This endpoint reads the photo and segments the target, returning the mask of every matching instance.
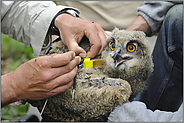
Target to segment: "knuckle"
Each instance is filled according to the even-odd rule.
[[[52,77],[51,73],[46,71],[42,71],[40,74],[40,79],[43,81],[47,81],[51,79]]]
[[[48,60],[42,60],[39,62],[39,66],[42,68],[46,68],[49,67],[50,63]]]
[[[69,76],[66,76],[65,80],[66,78],[66,82],[68,82],[72,80],[71,77],[72,79],[72,77],[68,75]]]
[[[89,25],[91,29],[96,29],[96,24],[94,23],[90,23]]]
[[[49,90],[47,91],[52,91],[54,87],[54,83],[52,82],[50,82],[45,85],[45,89]]]
[[[52,90],[52,86],[51,86],[48,84],[47,83],[44,87],[47,92],[50,92]]]
[[[71,53],[67,54],[66,53],[62,60],[62,62],[67,64],[68,63],[71,61],[71,57],[72,57]]]
[[[77,70],[75,69],[73,70],[65,76],[67,78],[65,79],[67,83],[68,83],[73,80],[73,79],[75,76],[77,72]]]
[[[46,94],[47,97],[51,97],[54,96],[54,93],[51,91],[47,93]]]
[[[73,70],[77,64],[79,60],[76,58],[74,60],[69,63],[71,64],[67,64],[65,67],[66,72],[69,72]]]
[[[69,57],[66,57],[62,59],[62,61],[64,64],[68,64],[70,61]]]
[[[75,75],[76,75],[77,71],[77,67],[75,67],[75,69],[74,67],[70,73],[70,76],[72,80]]]
[[[49,84],[45,86],[46,96],[49,97],[54,96],[56,94],[55,89],[51,86],[49,85],[51,84]]]
[[[64,87],[62,91],[63,92],[67,91],[68,90],[70,86],[69,87],[68,85]]]
[[[96,22],[96,26],[100,28],[101,28],[101,25],[97,23]]]
[[[69,64],[66,66],[66,71],[68,72],[72,70],[73,68],[73,66]]]
[[[68,84],[63,87],[62,92],[64,92],[68,90],[72,84],[70,80],[70,82]]]
[[[96,48],[100,49],[102,46],[102,44],[101,43],[97,43],[96,46]]]

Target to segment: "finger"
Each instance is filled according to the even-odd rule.
[[[60,37],[56,35],[52,35],[52,42],[58,38]]]
[[[37,58],[31,60],[31,61],[34,65],[35,63],[41,68],[53,68],[62,66],[67,64],[72,60],[75,58],[75,52],[71,51],[70,51],[68,52],[67,52],[63,54],[54,54],[46,56],[41,56]]]
[[[90,51],[88,51],[87,56],[88,57],[92,58],[96,56],[100,50],[102,46],[102,45],[99,34],[98,30],[96,26],[96,24],[92,23],[90,24],[92,24],[91,27],[92,28],[87,28],[84,32],[86,36],[89,40],[91,45]]]
[[[65,86],[66,85],[70,83],[76,75],[77,73],[77,67],[75,67],[72,71],[63,75],[58,77],[52,81],[49,85],[49,86],[53,87],[53,90],[59,87]],[[60,90],[60,92],[62,91],[64,90]]]
[[[54,68],[47,70],[47,74],[46,72],[47,76],[44,78],[49,78],[45,81],[48,81],[50,77],[50,81],[51,80],[65,74],[70,72],[74,69],[75,69],[76,66],[80,63],[81,59],[79,56],[76,56],[71,62],[64,66],[60,67]]]
[[[82,53],[83,54],[85,55],[86,53],[86,51],[78,45],[77,41],[74,40],[76,39],[69,39],[74,41],[68,41],[69,43],[68,44],[68,48],[70,51],[74,51],[77,55]]]
[[[72,85],[73,84],[73,80],[69,82],[69,83],[62,86],[59,86],[50,91],[48,95],[53,96],[60,93],[67,91]]]
[[[63,66],[67,64],[72,60],[74,59],[76,54],[75,53],[74,51],[71,51],[67,52],[63,54],[55,54],[48,57],[51,57],[47,59],[50,63],[50,67],[54,68],[57,67]]]
[[[106,36],[105,32],[100,25],[101,24],[97,24],[96,23],[97,27],[99,33],[100,39],[102,45],[100,50],[98,54],[99,56],[103,50],[106,46],[107,44],[106,40]]]

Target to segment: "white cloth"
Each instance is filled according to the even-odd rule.
[[[127,102],[121,105],[116,107],[111,113],[108,118],[108,121],[113,122],[183,122],[183,103],[178,110],[179,111],[173,112],[168,112],[164,111],[156,110],[154,112],[148,109],[147,108],[145,104],[141,102],[137,101],[132,101],[134,102]]]

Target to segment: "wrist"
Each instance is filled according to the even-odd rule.
[[[139,28],[137,28],[141,31],[145,32],[147,36],[148,35],[151,33],[151,29],[148,24],[146,20],[141,16],[138,16],[137,21],[134,23],[139,25]]]
[[[59,25],[62,25],[60,24],[66,21],[64,20],[68,20],[69,17],[73,17],[72,16],[66,13],[64,13],[59,15],[58,15],[56,19],[55,18],[55,22],[54,26],[59,30]],[[61,22],[61,20],[62,20],[62,21]]]
[[[20,96],[19,97],[16,90],[18,90],[18,88],[15,88],[14,84],[16,80],[17,79],[13,79],[12,72],[1,76],[1,103],[2,107],[11,103],[17,101],[21,99]]]
[[[151,29],[148,24],[146,20],[141,16],[138,16],[136,20],[130,25],[131,26],[126,29],[130,31],[132,30],[133,31],[143,31],[147,36],[151,34]]]
[[[49,28],[49,30],[52,35],[56,35],[60,36],[60,35],[57,24],[56,24],[58,19],[58,15],[59,16],[63,14],[66,14],[71,15],[75,17],[79,17],[79,12],[76,11],[72,9],[65,9],[61,11],[56,14],[53,19]]]

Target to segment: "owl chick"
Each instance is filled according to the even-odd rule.
[[[78,72],[76,77],[76,81],[75,94],[73,99],[72,96],[72,87],[67,91],[49,98],[46,106],[42,115],[43,121],[106,121],[110,113],[116,106],[121,104],[129,100],[131,101],[135,96],[145,88],[145,83],[152,71],[153,65],[150,54],[148,50],[148,43],[143,32],[137,31],[130,31],[120,30],[116,27],[112,32],[112,33],[107,39],[108,44],[104,50],[101,55],[95,57],[103,60],[103,68],[87,68],[79,67]],[[48,54],[59,53],[64,53],[68,51],[68,49],[60,40],[54,42],[51,47],[51,49]],[[27,100],[28,102],[37,107],[40,113],[42,109],[45,101],[45,100]],[[85,38],[79,45],[87,51],[89,51],[90,47],[89,44]]]
[[[104,67],[103,71],[110,77],[115,78],[120,78],[127,81],[131,86],[132,92],[131,96],[130,101],[140,92],[145,88],[145,83],[148,78],[152,72],[153,70],[153,64],[149,49],[148,48],[148,42],[145,38],[145,34],[143,32],[139,31],[130,31],[120,30],[117,28],[115,28],[112,33],[107,39],[108,46],[106,47],[102,53],[102,57],[104,62]]]

